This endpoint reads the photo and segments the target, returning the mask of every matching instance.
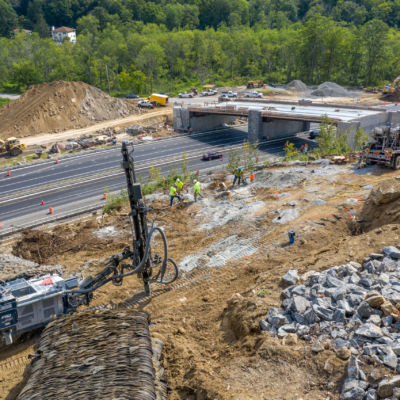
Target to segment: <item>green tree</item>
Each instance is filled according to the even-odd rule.
[[[160,45],[155,42],[151,42],[143,47],[140,51],[138,56],[138,60],[140,65],[148,75],[150,78],[150,91],[153,92],[153,87],[154,81],[162,72],[165,61],[165,55],[164,51]]]
[[[361,33],[362,43],[365,53],[365,76],[364,81],[366,85],[369,85],[378,82],[384,62],[387,43],[388,31],[388,26],[380,20],[374,19],[365,24],[362,28]]]
[[[16,27],[18,22],[18,17],[16,13],[10,4],[7,0],[0,0],[0,36],[5,36],[7,37],[11,36],[12,32]]]
[[[19,64],[15,63],[13,64],[12,73],[13,80],[18,86],[19,90],[26,90],[29,85],[36,84],[42,81],[42,77],[39,70],[35,66],[31,60],[27,60],[20,63]]]

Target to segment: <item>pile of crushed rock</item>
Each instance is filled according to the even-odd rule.
[[[54,266],[40,265],[38,263],[31,261],[9,254],[0,254],[0,280],[7,281],[15,279],[23,278],[28,279],[41,276],[45,274],[52,273],[57,273],[61,274],[65,267],[58,265]]]
[[[282,291],[282,308],[271,308],[266,318],[260,321],[260,328],[274,336],[284,339],[293,336],[313,343],[313,351],[321,351],[324,343],[330,342],[344,360],[350,358],[347,378],[344,383],[341,395],[342,400],[400,399],[400,375],[377,382],[372,377],[366,376],[358,364],[364,362],[382,364],[395,373],[400,373],[400,250],[393,246],[383,248],[383,254],[372,254],[364,260],[362,265],[356,262],[350,262],[344,265],[332,267],[322,272],[310,271],[299,278],[297,270],[289,270],[282,279],[283,283],[290,286]]]
[[[317,89],[311,92],[311,95],[321,97],[352,97],[352,95],[348,90],[333,82],[325,82],[321,84],[320,84]]]
[[[303,92],[307,90],[307,86],[300,80],[293,80],[284,87],[288,90],[300,92]]]

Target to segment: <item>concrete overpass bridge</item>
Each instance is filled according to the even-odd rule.
[[[212,103],[201,105],[190,105],[186,107],[174,106],[174,130],[186,130],[191,127],[196,132],[211,130],[219,128],[225,124],[229,124],[239,117],[244,117],[248,119],[248,141],[254,141],[264,139],[274,139],[292,136],[299,132],[310,130],[310,123],[321,123],[326,117],[337,126],[338,132],[346,133],[350,145],[352,144],[355,133],[359,127],[370,133],[375,127],[385,125],[388,121],[393,125],[400,124],[400,107],[385,108],[381,107],[367,108],[358,106],[319,104],[301,105],[297,103],[276,101],[270,102],[253,100],[249,101],[241,100],[218,103]]]

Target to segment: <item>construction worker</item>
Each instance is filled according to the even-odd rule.
[[[304,146],[304,153],[307,154],[308,152],[308,146],[307,142]]]
[[[238,185],[240,185],[241,180],[243,177],[243,173],[242,168],[238,168],[234,170],[234,175],[233,186],[235,185],[236,181],[238,181]]]
[[[170,189],[170,206],[172,206],[174,198],[177,197],[180,202],[181,198],[177,193],[177,186],[175,183]]]
[[[199,195],[202,199],[202,197],[200,193],[200,182],[196,180],[193,181],[194,185],[194,196],[195,202],[197,202],[197,198]]]
[[[179,196],[181,193],[182,187],[183,189],[183,184],[179,178],[177,178],[175,184],[177,188],[177,192]]]

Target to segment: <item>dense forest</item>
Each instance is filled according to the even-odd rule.
[[[311,84],[331,80],[350,86],[375,86],[391,80],[399,74],[400,22],[400,0],[186,0],[0,0],[0,86],[3,90],[19,91],[34,83],[56,79],[81,80],[116,93],[134,91],[142,93],[154,90],[174,91],[192,84],[213,83],[242,83],[249,78],[282,83],[297,78]],[[49,37],[52,25],[57,26],[66,25],[77,29],[77,43],[73,45],[67,41],[60,45],[55,44]],[[34,34],[12,33],[16,27],[33,30]]]

